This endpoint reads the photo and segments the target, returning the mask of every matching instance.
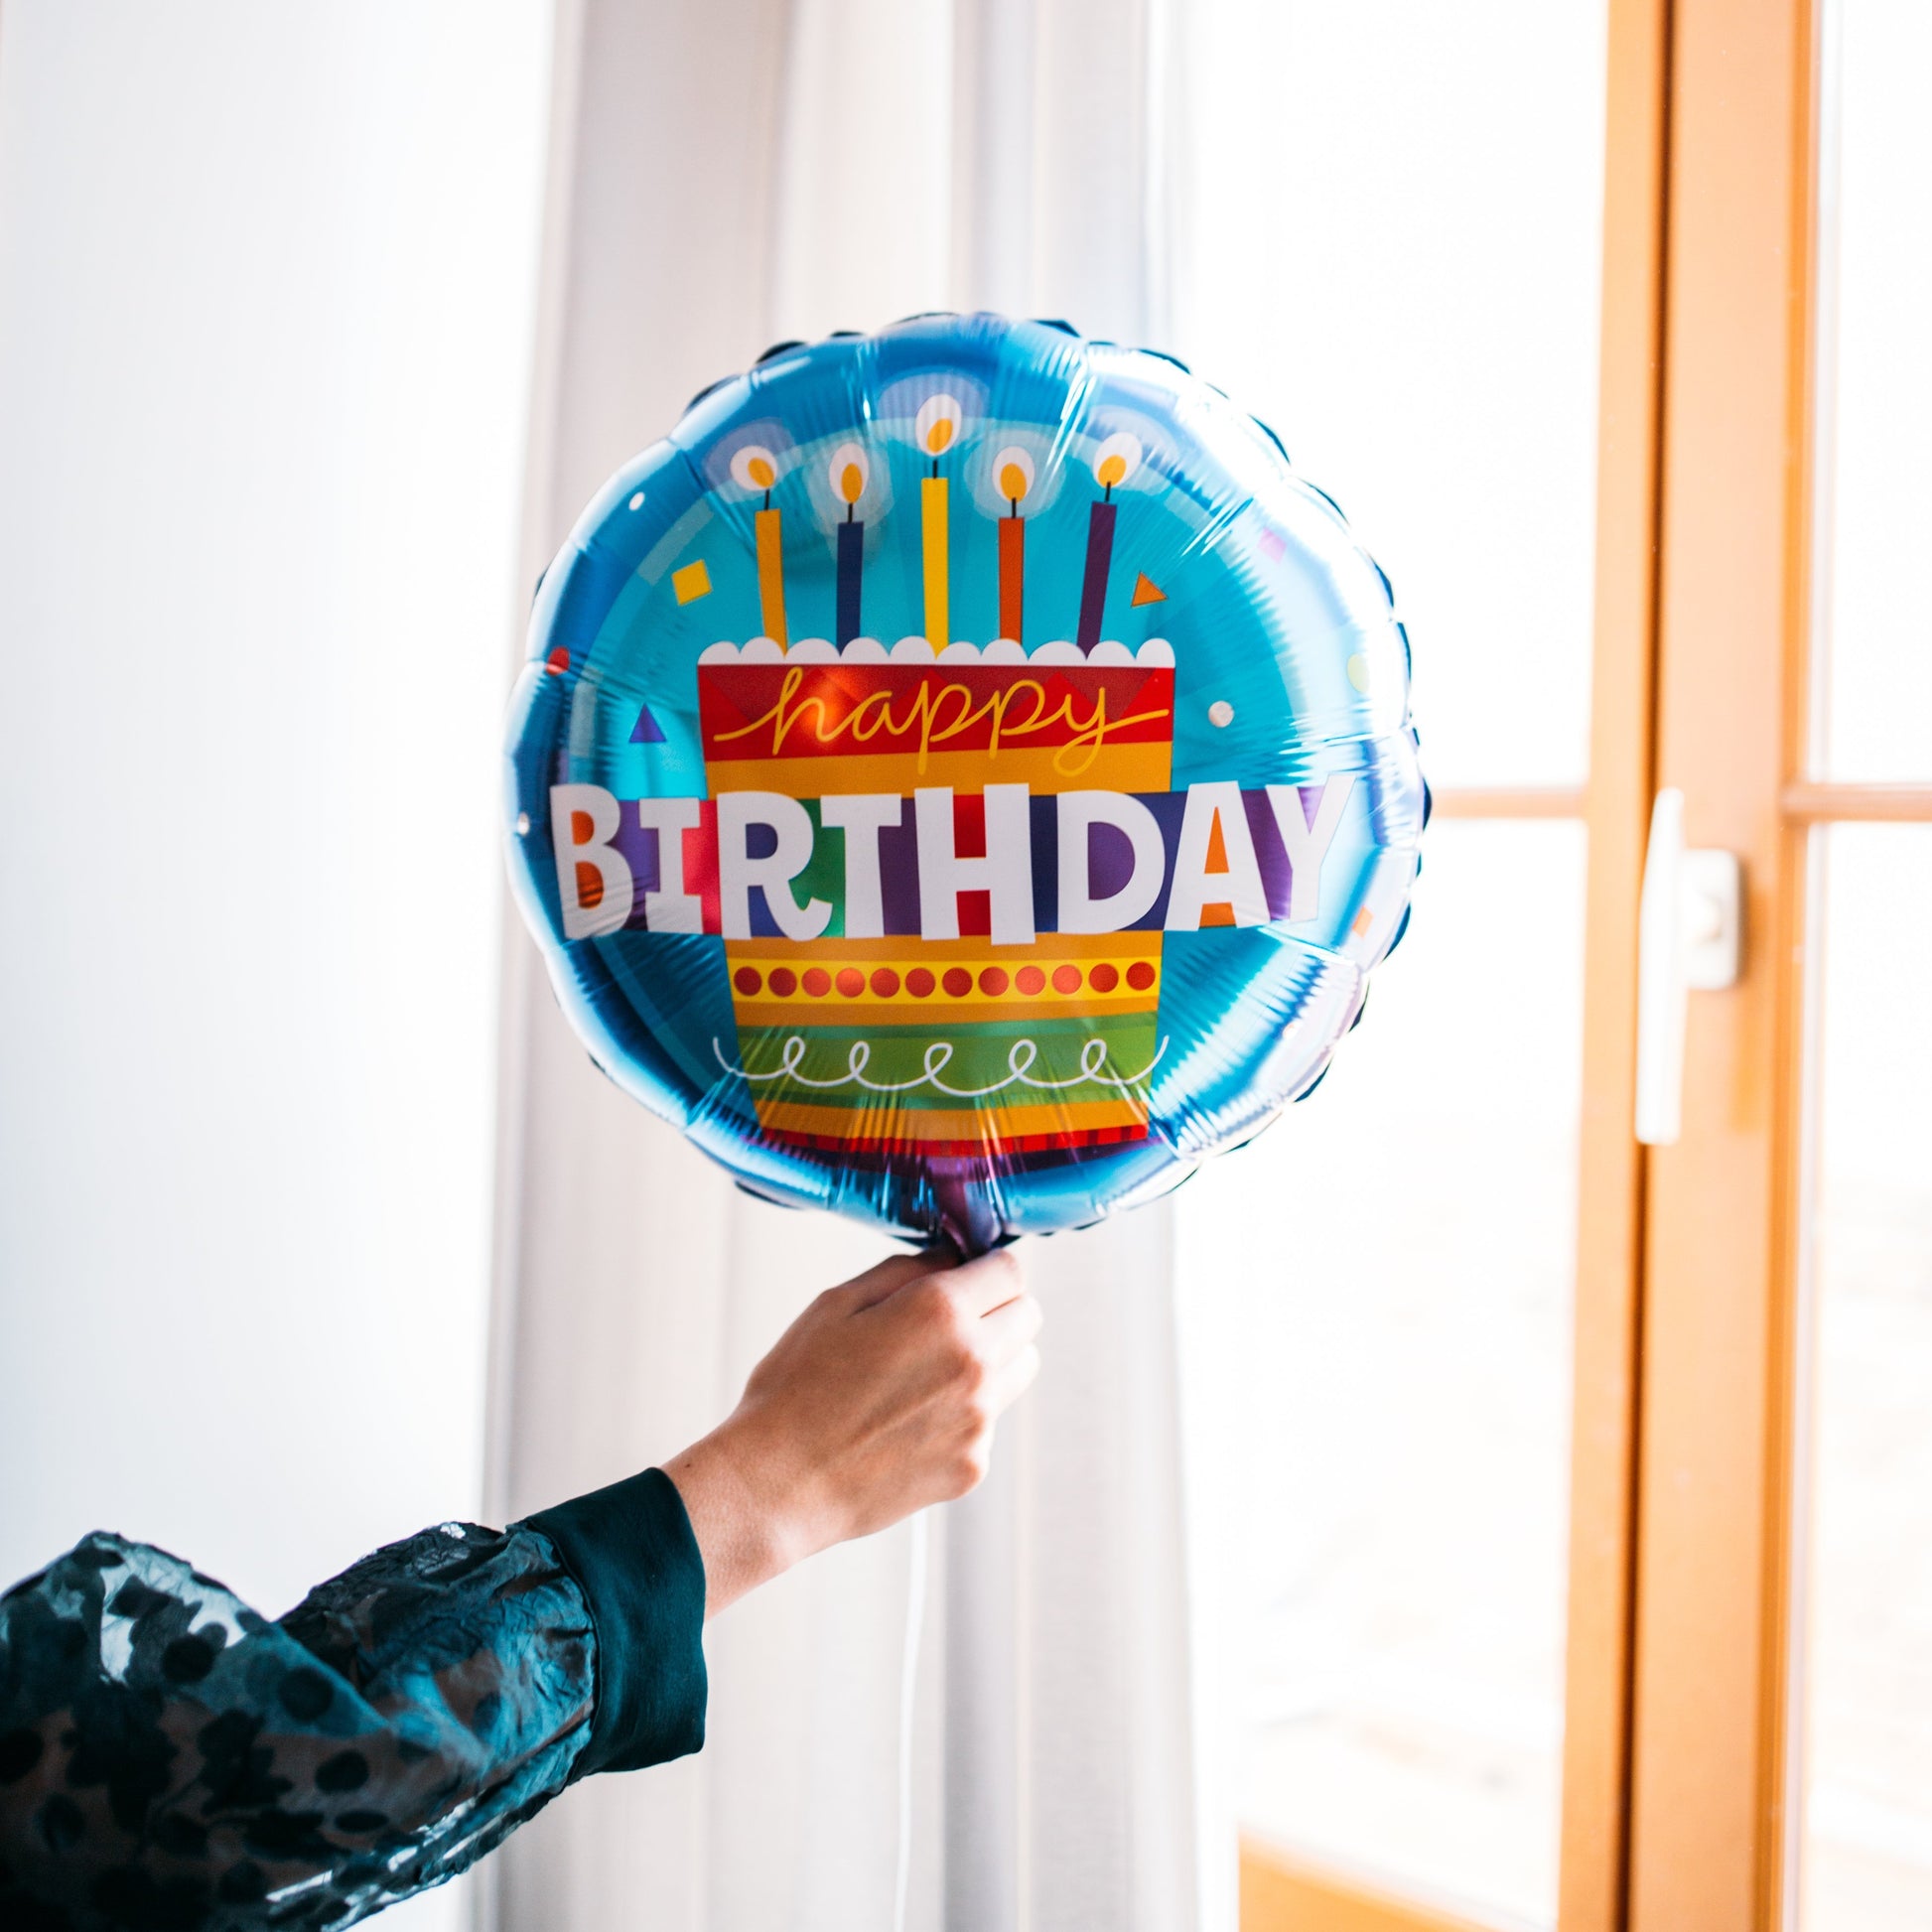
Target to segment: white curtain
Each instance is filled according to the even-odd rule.
[[[483,1909],[502,1932],[848,1932],[902,1923],[916,1932],[1214,1932],[1233,1923],[1233,1843],[1208,1800],[1189,1600],[1170,1211],[1160,1205],[1094,1231],[1034,1244],[1030,1266],[1048,1312],[1041,1383],[1003,1428],[992,1478],[969,1502],[807,1564],[712,1625],[710,1739],[701,1757],[641,1775],[594,1779],[545,1814],[496,1859]],[[563,0],[526,542],[531,579],[604,476],[674,422],[688,396],[779,340],[880,325],[921,309],[983,306],[1066,318],[1088,333],[1159,345],[1166,327],[1173,70],[1156,0]],[[601,1078],[561,1022],[527,941],[510,933],[505,993],[492,1504],[512,1516],[665,1457],[720,1417],[754,1361],[806,1297],[879,1257],[879,1238],[837,1221],[758,1204]],[[915,1655],[905,1654],[914,1594],[924,1601]]]

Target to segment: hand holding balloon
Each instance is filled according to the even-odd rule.
[[[684,1500],[705,1563],[707,1617],[803,1559],[830,1545],[884,1529],[921,1507],[967,1494],[986,1474],[995,1423],[1037,1375],[1040,1306],[1026,1292],[1021,1266],[1009,1248],[955,1268],[930,1254],[896,1257],[815,1299],[754,1370],[737,1409],[718,1429],[665,1466]]]

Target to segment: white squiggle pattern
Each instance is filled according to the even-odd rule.
[[[1030,1074],[1040,1050],[1032,1038],[1016,1039],[1009,1053],[1007,1077],[990,1085],[967,1089],[950,1086],[940,1077],[956,1051],[951,1041],[935,1040],[925,1048],[921,1075],[902,1082],[874,1082],[866,1076],[872,1049],[869,1041],[859,1040],[851,1043],[845,1070],[829,1078],[815,1078],[799,1071],[806,1051],[806,1040],[794,1034],[785,1039],[777,1067],[758,1074],[729,1062],[716,1035],[713,1039],[714,1054],[726,1074],[752,1084],[789,1079],[806,1088],[825,1090],[854,1085],[876,1094],[901,1094],[926,1086],[948,1098],[973,1099],[991,1096],[1019,1084],[1037,1091],[1060,1091],[1090,1083],[1110,1086],[1124,1093],[1142,1089],[1166,1053],[1170,1040],[1162,1038],[1152,1059],[1139,1074],[1125,1077],[1107,1070],[1108,1050],[1105,1040],[1091,1036],[1082,1047],[1078,1073],[1066,1080],[1036,1079]]]

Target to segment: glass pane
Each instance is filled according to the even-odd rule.
[[[1932,118],[1925,112],[1924,77],[1932,69],[1932,9],[1922,0],[1842,0],[1833,8],[1825,185],[1827,297],[1825,577],[1829,645],[1823,691],[1822,761],[1830,777],[1872,780],[1932,778],[1932,742],[1921,722],[1932,710],[1932,629],[1916,582],[1932,514],[1932,360],[1925,348],[1932,299]]]
[[[1337,500],[1391,579],[1415,647],[1416,705],[1430,776],[1437,785],[1575,784],[1586,776],[1592,577],[1606,11],[1602,0],[1201,0],[1187,8],[1190,195],[1174,235],[1175,348],[1271,424],[1308,478]]]
[[[1817,1171],[1812,1255],[1814,1285],[1812,1501],[1801,1742],[1804,1791],[1800,1869],[1803,1932],[1919,1932],[1932,1923],[1932,1013],[1925,996],[1925,961],[1932,956],[1932,826],[1838,826],[1827,832]]]
[[[1570,1340],[1581,1059],[1585,832],[1577,823],[1447,823],[1433,827],[1410,937],[1376,976],[1367,1023],[1343,1042],[1333,1076],[1247,1150],[1210,1165],[1177,1196],[1185,1337],[1197,1347],[1188,1395],[1206,1415],[1228,1512],[1218,1600],[1233,1607],[1218,1641],[1238,1739],[1238,1810],[1250,1830],[1334,1863],[1544,1926],[1555,1922],[1566,1592]]]

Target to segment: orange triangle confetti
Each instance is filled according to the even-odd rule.
[[[1131,600],[1131,607],[1136,608],[1156,602],[1167,601],[1167,594],[1143,573],[1138,573],[1135,587]]]

